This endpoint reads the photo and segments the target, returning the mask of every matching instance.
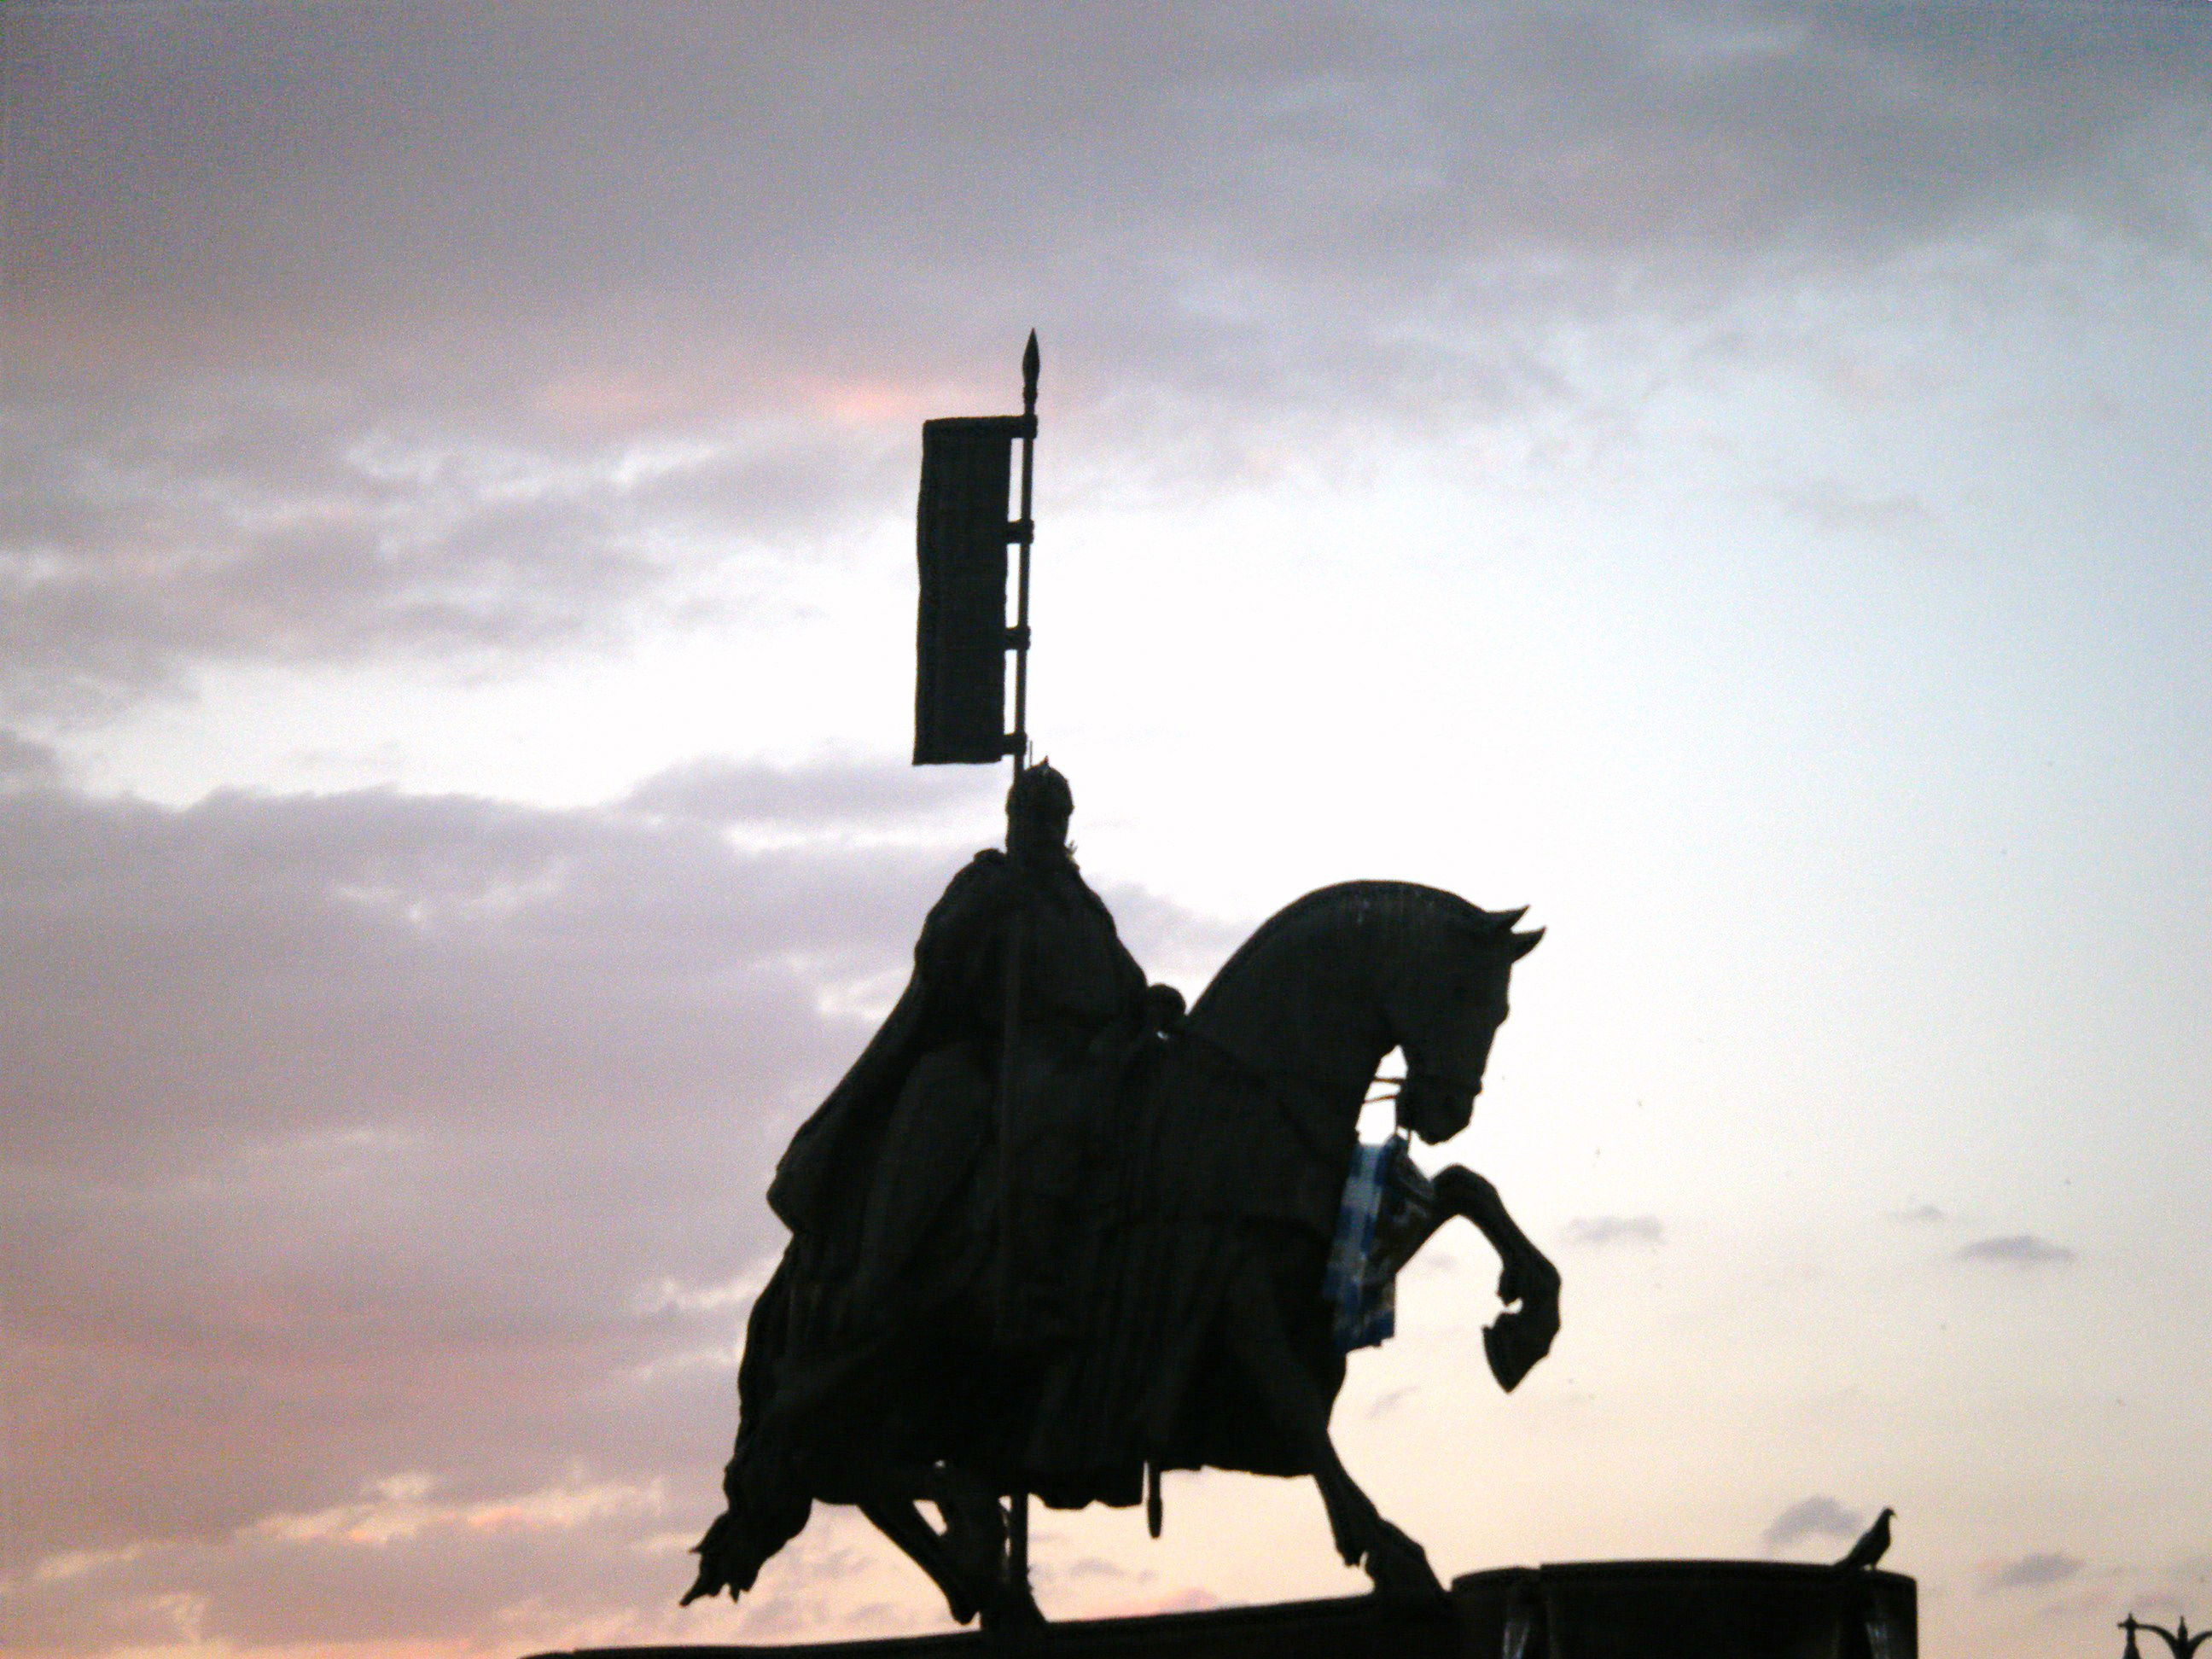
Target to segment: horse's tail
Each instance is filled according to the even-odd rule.
[[[791,1298],[788,1253],[755,1300],[748,1319],[746,1341],[738,1372],[739,1425],[732,1456],[726,1468],[723,1484],[726,1506],[693,1550],[701,1558],[697,1576],[683,1602],[727,1590],[734,1596],[751,1588],[763,1565],[804,1527],[811,1501],[791,1480],[787,1468],[763,1467],[778,1461],[761,1445],[759,1430],[773,1405],[789,1347]]]

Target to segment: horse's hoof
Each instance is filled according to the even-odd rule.
[[[988,1633],[1005,1635],[1042,1629],[1048,1622],[1030,1594],[1025,1589],[995,1597],[981,1609],[981,1629]]]
[[[1368,1550],[1364,1565],[1377,1596],[1414,1599],[1440,1597],[1446,1594],[1430,1565],[1424,1548],[1388,1522],[1379,1522],[1377,1536]]]

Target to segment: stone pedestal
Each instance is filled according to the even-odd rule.
[[[1001,1653],[1024,1659],[1917,1659],[1915,1581],[1902,1575],[1770,1562],[1633,1561],[1575,1563],[1477,1572],[1455,1580],[1446,1600],[1419,1602],[1385,1601],[1367,1596],[1127,1619],[1068,1621],[1017,1636],[988,1636],[971,1631],[859,1642],[776,1646],[704,1646],[587,1650],[532,1659],[990,1659]]]
[[[1841,1573],[1829,1567],[1765,1562],[1689,1560],[1570,1563],[1467,1575],[1451,1586],[1466,1659],[1917,1659],[1917,1595],[1913,1579],[1887,1571]]]

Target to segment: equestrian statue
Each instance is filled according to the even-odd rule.
[[[1409,1137],[1440,1144],[1466,1127],[1507,1001],[1511,968],[1542,936],[1437,888],[1361,880],[1310,892],[1255,931],[1187,1012],[1174,989],[1148,983],[1069,850],[1070,788],[1048,763],[1021,769],[1008,796],[1006,848],[981,852],[951,883],[922,927],[909,986],[855,1064],[792,1140],[768,1193],[792,1240],[751,1310],[738,1376],[739,1430],[723,1481],[726,1508],[701,1540],[694,1597],[745,1591],[819,1502],[856,1505],[936,1581],[956,1620],[1001,1627],[1037,1621],[1019,1540],[1029,1494],[1054,1508],[1146,1504],[1157,1536],[1162,1470],[1211,1468],[1316,1480],[1337,1550],[1386,1595],[1440,1594],[1422,1547],[1384,1519],[1342,1466],[1328,1431],[1348,1351],[1387,1333],[1391,1278],[1447,1218],[1468,1218],[1500,1255],[1502,1314],[1484,1334],[1492,1373],[1510,1390],[1547,1351],[1559,1326],[1559,1276],[1481,1176],[1455,1165],[1424,1177],[1403,1151]],[[1398,1134],[1379,1149],[1360,1145],[1358,1120],[1391,1052],[1406,1062],[1394,1099]]]

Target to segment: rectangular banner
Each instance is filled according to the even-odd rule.
[[[1008,754],[1005,721],[1011,444],[1029,428],[1024,416],[932,419],[923,425],[923,463],[918,514],[919,599],[915,764],[992,763]]]

